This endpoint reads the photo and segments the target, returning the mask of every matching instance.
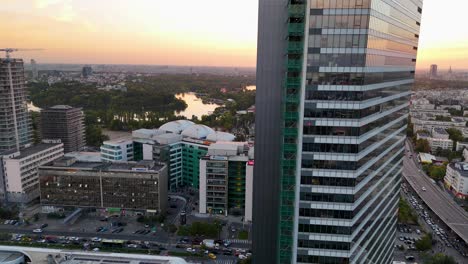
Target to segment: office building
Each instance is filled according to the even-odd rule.
[[[165,162],[169,168],[169,187],[172,191],[179,187],[186,186],[198,190],[199,186],[199,160],[206,155],[210,145],[216,142],[229,142],[234,141],[235,136],[229,133],[216,131],[206,126],[197,124],[187,120],[179,120],[169,122],[163,125],[158,129],[140,129],[132,132],[134,147],[134,160],[155,160]]]
[[[82,150],[85,145],[85,138],[84,115],[81,108],[76,108],[66,105],[57,105],[41,111],[41,133],[43,139],[60,139],[64,146],[65,153]]]
[[[39,198],[39,183],[38,170],[40,166],[50,162],[64,155],[63,148],[63,144],[59,141],[44,141],[41,143],[24,149],[19,152],[13,151],[3,154],[3,173],[5,189],[5,198],[7,202],[14,203],[18,203],[24,205],[29,203]]]
[[[436,64],[432,64],[430,67],[429,75],[430,79],[436,79],[438,74],[437,72],[438,70],[438,66]]]
[[[457,198],[464,199],[468,199],[468,163],[458,162],[456,163],[452,163],[447,166],[446,174],[444,178],[444,183],[454,194]]]
[[[422,5],[421,0],[309,0],[260,0],[257,61],[256,119],[253,215],[253,263],[319,263],[336,264],[357,263],[391,264],[395,238],[399,194],[410,94],[414,78]]]
[[[29,146],[32,141],[32,126],[27,107],[27,94],[25,82],[25,77],[23,60],[10,58],[0,58],[0,152],[11,150],[17,150]]]
[[[37,65],[36,61],[33,59],[32,58],[30,62],[31,64],[32,78],[35,80],[37,80],[38,76],[38,72]]]
[[[64,157],[40,167],[39,172],[41,196],[41,205],[44,211],[57,211],[65,207],[90,208],[117,211],[152,213],[165,212],[167,200],[167,169],[166,165],[150,161],[108,163],[110,162],[93,162],[79,161],[72,157]]]
[[[254,166],[253,155],[253,149],[245,142],[219,142],[211,144],[208,148],[207,155],[200,159],[199,186],[199,212],[203,214],[236,215],[244,215],[244,221],[252,221],[252,216],[253,166]]]
[[[128,161],[132,161],[134,156],[133,142],[131,138],[119,138],[119,139],[104,141],[102,146],[100,148],[102,161],[111,162],[124,161],[122,162]]]
[[[86,78],[90,77],[93,73],[93,71],[92,67],[88,66],[84,66],[82,69],[82,77]]]

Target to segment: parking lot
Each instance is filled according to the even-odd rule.
[[[412,190],[406,184],[402,184],[402,194],[404,198],[417,214],[420,226],[416,226],[398,225],[395,256],[395,260],[400,261],[406,261],[405,256],[414,256],[414,263],[422,263],[419,252],[415,248],[414,243],[426,233],[432,234],[433,242],[433,246],[430,252],[431,254],[442,253],[451,256],[453,256],[458,263],[465,263],[467,260],[467,249],[463,242],[459,241],[435,214],[428,209]]]

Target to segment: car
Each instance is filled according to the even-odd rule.
[[[227,240],[222,244],[226,247],[229,247],[231,244],[231,242]]]
[[[45,223],[43,224],[42,224],[40,228],[42,229],[47,227],[48,225],[49,224]]]
[[[239,254],[238,257],[240,260],[243,260],[247,259],[247,256],[243,255],[244,254]]]
[[[399,239],[400,241],[404,241],[405,240],[404,237],[400,236]]]
[[[101,231],[104,227],[101,226],[101,227],[96,228],[96,232],[101,232]]]
[[[93,248],[92,251],[97,252],[101,250],[98,248]]]
[[[422,187],[422,191],[426,191],[426,188],[424,187]]]
[[[190,247],[186,249],[186,251],[191,253],[196,252],[196,249],[192,248],[191,249]]]
[[[145,228],[149,228],[150,226],[147,224],[144,225]]]
[[[34,228],[33,233],[41,233],[44,231],[42,229],[38,228],[39,229],[35,229]]]
[[[215,260],[216,259],[216,255],[212,253],[209,253],[208,256],[209,258]]]
[[[109,221],[108,220],[108,218],[106,217],[102,218],[101,217],[100,221],[105,222]]]
[[[411,255],[407,255],[409,256],[405,256],[405,259],[411,261],[415,259],[415,257]]]
[[[101,242],[102,240],[102,239],[98,237],[94,237],[90,240],[93,242]]]

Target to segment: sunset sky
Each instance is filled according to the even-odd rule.
[[[258,0],[180,0],[176,1],[162,0],[0,0],[0,47],[31,48],[44,48],[44,51],[19,52],[16,56],[22,57],[27,60],[34,58],[40,63],[120,64],[206,65],[211,66],[242,66],[255,67],[256,58],[257,18]],[[451,65],[455,69],[468,69],[468,27],[466,26],[468,5],[468,0],[424,0],[423,16],[418,63],[420,69],[428,68],[430,64],[435,63],[443,70]]]

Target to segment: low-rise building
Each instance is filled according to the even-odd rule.
[[[421,131],[417,132],[417,139],[423,139],[427,140],[431,148],[431,153],[435,153],[439,148],[445,150],[452,150],[453,148],[453,142],[450,138],[449,140],[449,135],[446,131],[445,129],[436,127],[431,129],[431,134],[429,134],[425,131]]]
[[[45,140],[41,143],[17,152],[3,153],[3,163],[4,199],[7,201],[12,203],[27,204],[39,198],[39,184],[38,169],[40,166],[50,162],[64,155],[64,151],[63,144],[58,140]]]
[[[467,199],[468,195],[468,163],[460,162],[452,163],[447,166],[446,174],[444,178],[444,182],[447,187],[459,198],[463,199]]]
[[[134,147],[134,160],[155,160],[167,163],[169,170],[169,188],[173,190],[183,186],[187,186],[198,191],[199,185],[199,160],[206,155],[210,145],[217,142],[230,142],[234,140],[235,136],[229,133],[216,131],[204,125],[195,124],[187,120],[178,120],[169,122],[163,125],[158,129],[141,129],[132,132]]]
[[[208,147],[207,155],[200,160],[199,206],[199,212],[203,214],[217,214],[226,215],[231,214],[244,216],[244,221],[252,221],[252,195],[253,173],[253,150],[246,142],[219,142],[213,144]]]
[[[128,162],[111,163],[107,162],[81,162],[71,157],[64,157],[39,168],[41,204],[43,211],[55,211],[65,207],[88,208],[96,208],[105,211],[110,209],[114,212],[122,210],[149,213],[165,212],[167,200],[167,165],[150,161]]]
[[[468,142],[457,142],[456,149],[456,151],[461,151],[465,149],[468,149]]]
[[[104,141],[100,149],[101,151],[101,157],[102,161],[108,162],[127,161],[133,161],[134,155],[133,142],[131,138],[122,138],[113,140]]]

